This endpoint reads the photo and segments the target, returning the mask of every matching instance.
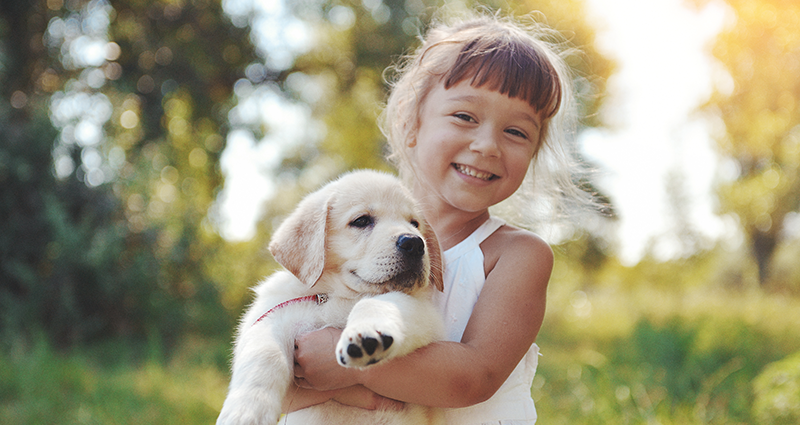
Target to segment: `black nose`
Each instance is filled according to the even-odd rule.
[[[411,235],[402,235],[398,237],[396,245],[400,252],[412,257],[418,258],[423,256],[425,251],[424,242],[419,236]]]

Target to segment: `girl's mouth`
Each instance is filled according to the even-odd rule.
[[[491,173],[476,170],[465,165],[461,164],[454,163],[453,165],[456,170],[461,173],[468,176],[476,178],[481,180],[488,181],[495,179],[497,176]]]

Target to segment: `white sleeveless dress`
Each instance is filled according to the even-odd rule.
[[[505,223],[501,219],[493,217],[482,224],[476,231],[463,241],[443,253],[444,269],[444,293],[438,294],[437,301],[445,319],[446,340],[460,342],[465,328],[485,282],[484,257],[479,245],[489,236]],[[529,350],[504,383],[489,400],[466,408],[446,409],[446,424],[451,425],[530,425],[535,423],[537,416],[530,390],[538,362],[539,351],[537,344],[532,344]]]

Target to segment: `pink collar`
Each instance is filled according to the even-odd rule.
[[[318,305],[324,304],[328,299],[327,294],[316,294],[307,296],[295,298],[281,303],[275,306],[259,317],[251,326],[253,326],[273,312],[279,309],[296,303],[308,301],[314,301]]]

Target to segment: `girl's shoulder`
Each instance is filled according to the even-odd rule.
[[[481,243],[481,249],[484,255],[484,264],[486,276],[490,273],[501,260],[503,264],[523,268],[530,267],[537,264],[545,266],[552,267],[553,253],[548,243],[536,234],[530,231],[506,224],[497,229],[494,233]]]

